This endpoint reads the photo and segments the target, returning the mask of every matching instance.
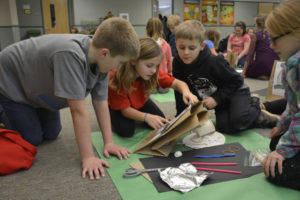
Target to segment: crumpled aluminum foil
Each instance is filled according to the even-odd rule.
[[[197,173],[197,170],[192,164],[188,163],[183,163],[185,164],[181,164],[178,168],[171,167],[167,168],[164,170],[159,172],[160,174],[161,179],[165,182],[172,188],[175,190],[178,190],[184,193],[189,191],[195,188],[200,186],[205,179],[211,174],[213,173],[209,172],[201,172]]]

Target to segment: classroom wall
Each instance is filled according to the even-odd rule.
[[[10,7],[9,0],[0,0],[0,40],[0,50],[12,43],[14,39],[12,32],[12,21],[10,11]]]
[[[21,39],[25,39],[28,38],[27,32],[33,30],[39,30],[42,34],[43,32],[43,17],[41,0],[17,0],[17,6],[18,18],[20,27],[20,31]],[[24,6],[29,6],[31,10],[31,14],[25,14],[24,11]]]
[[[81,0],[68,0],[69,8],[69,15],[70,26],[74,26],[79,28],[79,30],[98,26],[101,22],[108,11],[112,11],[113,14],[117,16],[121,13],[128,13],[130,22],[131,22],[140,36],[145,36],[145,29],[148,19],[152,17],[153,8],[152,4],[152,0]],[[27,38],[27,31],[34,30],[40,30],[43,35],[43,31],[42,0],[0,0],[0,50],[12,43]],[[252,0],[235,0],[235,22],[240,20],[245,21],[248,27],[254,27],[254,17],[256,17],[258,12],[258,1]],[[183,8],[184,0],[173,0],[173,13],[179,15],[183,21]],[[216,25],[214,26],[205,26],[208,27],[217,27],[221,32],[221,36],[222,38],[233,32],[233,25],[225,26]],[[23,5],[30,5],[32,13],[29,15],[24,13]],[[275,6],[279,4],[278,0],[265,0],[262,2],[273,2]]]
[[[107,12],[110,11],[116,16],[119,16],[120,13],[128,13],[130,22],[132,23],[136,30],[139,35],[145,35],[145,28],[147,20],[152,17],[152,0],[109,0],[111,1],[103,0],[84,0],[86,1],[78,0],[73,0],[73,10],[74,14],[73,25],[81,29],[90,27],[94,25],[98,25],[100,21],[104,18]]]

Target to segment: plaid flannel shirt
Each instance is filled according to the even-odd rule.
[[[284,132],[277,145],[276,150],[277,152],[286,158],[290,158],[296,155],[300,150],[300,51],[289,58],[285,63],[283,67],[282,77],[282,81],[285,91],[285,97],[287,100],[287,105],[286,109],[281,116],[281,118],[277,125],[280,131]]]

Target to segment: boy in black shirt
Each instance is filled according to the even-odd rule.
[[[212,55],[208,47],[203,43],[205,30],[202,24],[197,21],[192,20],[183,22],[179,25],[176,31],[176,47],[178,51],[178,55],[173,59],[173,73],[174,77],[187,83],[190,89],[199,99],[203,101],[204,106],[208,109],[215,109],[216,119],[216,129],[221,132],[226,133],[234,133],[245,129],[254,127],[269,128],[273,128],[276,124],[278,119],[261,111],[259,105],[259,99],[256,97],[250,97],[250,91],[248,86],[244,84],[243,78],[232,68],[229,65],[222,55],[217,56]],[[182,100],[181,94],[175,91],[177,116],[186,106]]]

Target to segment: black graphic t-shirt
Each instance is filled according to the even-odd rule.
[[[191,91],[201,100],[206,97],[210,96],[215,99],[219,106],[224,103],[243,85],[243,78],[232,68],[229,65],[222,55],[217,55],[219,56],[212,55],[207,45],[199,54],[197,58],[194,62],[190,64],[186,64],[182,62],[178,55],[173,59],[173,75],[174,77],[187,83]],[[183,111],[186,106],[183,101],[180,93],[175,91],[175,95],[176,103],[177,114]]]

